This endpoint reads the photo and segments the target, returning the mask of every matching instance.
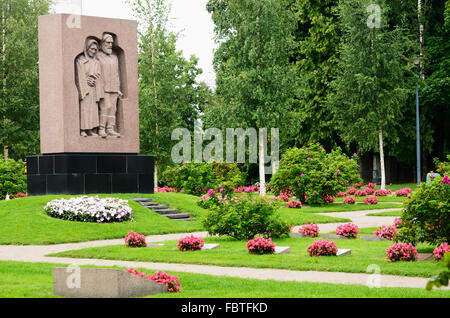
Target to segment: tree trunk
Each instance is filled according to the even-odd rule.
[[[152,56],[153,82],[154,93],[155,113],[155,126],[156,148],[156,155],[154,169],[154,193],[158,192],[158,160],[159,148],[160,148],[158,140],[159,131],[158,114],[158,97],[156,81],[155,66],[155,55],[154,38],[155,34],[153,32],[153,27],[150,23],[152,30],[151,32],[152,34],[151,42]]]
[[[260,128],[259,131],[259,165],[260,191],[260,195],[262,196],[266,195],[265,178],[265,154],[264,141],[263,134],[264,136],[263,129],[264,128]]]
[[[381,189],[383,189],[384,190],[386,185],[385,170],[384,153],[383,140],[383,136],[381,126],[379,129],[379,142],[380,160],[381,179]]]
[[[3,75],[2,73],[3,78],[2,83],[2,106],[5,111],[5,113],[3,114],[6,114],[6,95],[7,81],[7,77],[5,68],[6,60],[6,20],[7,12],[6,13],[4,6],[2,9],[2,50],[1,55],[2,53]],[[3,136],[5,137],[5,146],[4,144],[3,149],[4,157],[5,161],[8,160],[9,156],[8,147],[6,143],[8,139],[7,136]],[[3,115],[3,120],[6,124],[6,116],[7,115]],[[6,9],[6,11],[8,11],[9,6],[9,3]]]
[[[4,149],[4,159],[6,162],[9,158],[9,155],[8,146],[5,145],[3,151]]]
[[[418,12],[419,32],[419,40],[420,60],[419,64],[420,66],[420,77],[423,81],[425,79],[424,68],[423,58],[424,56],[424,25],[422,21],[422,13],[423,9],[422,4],[422,0],[418,0],[418,9],[417,7]]]

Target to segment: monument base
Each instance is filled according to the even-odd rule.
[[[33,196],[55,194],[65,194],[120,193],[154,193],[154,156],[139,156],[135,154],[50,154],[42,156],[33,156],[27,157],[27,181],[28,195]]]

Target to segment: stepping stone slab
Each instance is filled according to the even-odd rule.
[[[78,298],[118,298],[139,297],[168,292],[168,290],[166,286],[129,273],[123,270],[98,268],[72,268],[68,267],[60,268],[54,267],[53,272],[54,294],[60,296]]]
[[[336,255],[336,256],[340,256],[349,255],[351,254],[351,250],[349,249],[338,249],[338,251]]]
[[[133,199],[128,199],[128,201],[141,202],[145,202],[153,200],[149,198],[131,198]]]
[[[301,233],[299,233],[291,232],[289,235],[290,237],[295,238],[309,238],[309,237]]]
[[[165,205],[164,205],[161,205],[157,206],[149,206],[149,208],[155,210],[167,209],[170,207]]]
[[[204,244],[203,248],[201,249],[204,250],[208,250],[215,249],[221,246],[219,245],[221,244]]]
[[[288,247],[276,246],[275,249],[275,254],[287,254],[291,252],[291,251],[290,247]]]
[[[158,206],[158,203],[156,202],[140,202],[141,205],[147,207],[154,206]]]
[[[332,235],[324,234],[323,236],[322,234],[322,239],[349,239],[345,237],[346,236],[336,235]]]
[[[387,241],[387,239],[381,237],[375,236],[360,236],[359,238],[360,240],[371,241]]]
[[[157,244],[147,243],[147,248],[156,247],[165,246],[165,244]]]
[[[171,220],[178,221],[194,221],[197,219],[193,218],[183,218],[181,219],[173,219]]]
[[[418,253],[417,257],[417,261],[424,261],[433,259],[433,254],[429,253]]]

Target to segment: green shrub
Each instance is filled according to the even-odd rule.
[[[350,159],[339,148],[328,154],[319,144],[314,144],[308,147],[296,148],[289,149],[282,157],[279,168],[271,180],[270,185],[276,195],[290,190],[300,201],[312,204],[325,204],[329,195],[334,197],[340,191],[345,192],[348,186],[357,183],[363,183],[359,175],[359,170],[356,156]]]
[[[220,185],[223,188],[225,193],[233,193],[233,189],[244,184],[245,180],[244,176],[236,164],[218,163],[212,162],[214,163],[185,163],[175,167],[169,167],[163,174],[161,181],[170,187],[185,191],[185,193],[196,195],[201,195],[205,193],[210,189],[218,190]]]
[[[20,160],[16,161],[12,159],[5,160],[0,158],[0,199],[4,200],[7,194],[14,195],[21,192],[26,193],[27,191],[27,186],[26,167],[24,162]]]
[[[229,199],[219,196],[219,203],[212,206],[207,215],[202,219],[202,223],[205,229],[212,235],[227,235],[235,238],[239,240],[246,240],[253,239],[257,234],[268,238],[277,238],[287,236],[290,231],[290,225],[280,219],[275,213],[277,205],[276,205],[264,198],[233,197]]]
[[[436,171],[441,175],[450,175],[450,155],[447,155],[447,161],[440,162],[437,157],[434,159],[434,163],[436,167]]]
[[[402,225],[397,236],[397,240],[408,242],[414,244],[418,242],[428,242],[432,244],[438,244],[450,241],[450,184],[448,184],[448,177],[437,176],[430,184],[422,183],[411,199],[404,203],[404,210],[401,217]]]

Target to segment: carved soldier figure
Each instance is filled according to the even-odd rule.
[[[120,134],[115,129],[116,125],[116,115],[118,99],[124,97],[120,89],[120,84],[119,61],[117,56],[113,51],[113,46],[114,40],[112,34],[105,33],[101,42],[101,50],[97,55],[97,59],[100,63],[101,67],[102,79],[104,91],[104,95],[99,104],[100,112],[99,135],[104,138],[107,136],[120,137]]]
[[[80,107],[80,128],[82,137],[93,136],[99,136],[94,132],[99,126],[99,122],[98,103],[103,96],[103,89],[101,81],[100,82],[101,70],[100,63],[95,59],[99,46],[98,42],[94,39],[87,38],[85,45],[84,54],[80,55],[76,60],[77,82],[77,87],[79,91]]]

